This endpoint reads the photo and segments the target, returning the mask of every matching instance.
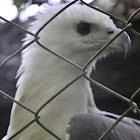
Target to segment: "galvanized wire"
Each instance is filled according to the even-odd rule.
[[[81,3],[86,5],[90,8],[92,8],[109,16],[114,19],[116,19],[121,22],[126,24],[126,26],[112,39],[105,44],[90,60],[86,63],[84,67],[82,67],[78,65],[70,60],[59,54],[51,50],[39,42],[40,37],[39,36],[40,31],[44,29],[44,27],[51,23],[52,20],[60,14],[66,9],[78,1],[79,0],[76,0],[68,4],[63,8],[56,14],[51,18],[42,26],[40,28],[35,34],[14,23],[9,21],[2,17],[0,17],[0,18],[9,24],[10,24],[18,28],[24,32],[29,34],[33,36],[34,38],[33,40],[29,42],[29,43],[18,50],[6,59],[0,64],[0,68],[6,63],[10,60],[16,55],[26,48],[30,46],[31,44],[35,42],[46,51],[48,51],[49,52],[66,62],[78,69],[81,70],[81,73],[71,81],[64,87],[53,96],[47,101],[40,106],[37,111],[34,111],[27,106],[26,106],[13,98],[6,93],[4,91],[0,90],[0,95],[7,98],[9,100],[10,100],[20,106],[34,115],[34,119],[32,120],[22,128],[19,130],[9,138],[9,140],[13,139],[15,137],[35,122],[42,127],[42,129],[46,130],[46,133],[49,133],[57,139],[59,140],[63,140],[48,128],[42,124],[39,120],[42,117],[39,115],[40,111],[61,94],[63,94],[63,91],[67,89],[70,86],[76,81],[82,77],[84,77],[93,84],[98,87],[104,90],[120,99],[129,104],[130,107],[124,112],[110,128],[100,136],[99,140],[101,140],[118,124],[129,112],[133,110],[138,113],[140,112],[138,108],[136,102],[135,104],[134,100],[138,95],[140,93],[140,89],[139,89],[134,93],[130,99],[127,98],[103,85],[92,79],[86,75],[86,70],[89,64],[105,49],[120,35],[124,32],[127,28],[140,37],[140,33],[139,33],[133,29],[132,28],[131,20],[140,12],[140,8],[135,11],[128,19],[128,20],[121,19],[121,18],[104,11],[92,5],[92,6],[88,4],[81,0]]]

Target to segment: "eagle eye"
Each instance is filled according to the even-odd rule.
[[[76,27],[78,33],[82,35],[88,35],[90,33],[91,29],[91,25],[90,24],[85,22],[80,22],[82,23],[78,23]]]

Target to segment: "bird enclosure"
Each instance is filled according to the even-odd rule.
[[[62,89],[56,92],[55,95],[45,102],[36,111],[23,104],[7,94],[4,91],[0,90],[0,98],[5,98],[17,104],[17,105],[31,113],[34,118],[33,120],[32,120],[10,137],[9,140],[14,138],[21,133],[31,125],[36,122],[40,127],[46,131],[46,133],[50,133],[50,135],[53,135],[56,139],[61,140],[63,139],[60,137],[43,124],[40,120],[41,117],[40,112],[55,99],[59,96],[73,84],[81,78],[85,78],[87,80],[92,84],[107,92],[109,94],[111,94],[117,98],[118,98],[129,105],[129,108],[119,117],[115,123],[111,126],[102,134],[98,140],[100,140],[104,138],[113,129],[129,112],[136,111],[134,112],[140,115],[140,110],[139,110],[137,105],[135,102],[135,100],[140,92],[140,88],[136,90],[137,91],[132,94],[131,98],[127,98],[120,94],[96,81],[90,77],[86,75],[87,73],[87,69],[90,64],[116,39],[125,31],[128,30],[130,31],[137,36],[140,37],[140,33],[134,30],[131,21],[140,11],[140,8],[135,11],[128,19],[129,20],[124,20],[121,18],[104,11],[100,9],[93,5],[90,5],[81,0],[80,1],[82,4],[87,6],[92,9],[96,10],[102,13],[107,15],[113,19],[117,20],[117,21],[122,23],[125,25],[123,29],[116,35],[99,49],[99,51],[89,59],[87,63],[82,67],[64,56],[52,50],[40,42],[41,37],[40,39],[39,33],[47,26],[58,16],[64,11],[72,5],[76,3],[79,0],[76,0],[68,4],[46,22],[44,25],[40,26],[39,30],[35,33],[32,32],[10,21],[9,21],[2,17],[0,17],[0,19],[13,26],[20,29],[21,30],[25,33],[30,35],[34,38],[29,43],[23,46],[7,58],[0,64],[0,68],[22,51],[27,48],[32,44],[35,43],[46,51],[50,53],[50,55],[54,55],[66,63],[67,63],[76,69],[80,71],[78,76],[76,77],[62,88]]]

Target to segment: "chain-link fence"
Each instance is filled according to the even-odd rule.
[[[46,130],[46,133],[50,133],[52,135],[57,139],[61,140],[55,133],[49,130],[45,125],[41,123],[40,118],[41,118],[40,114],[41,110],[45,107],[53,100],[58,96],[65,90],[82,77],[86,78],[89,81],[96,86],[104,90],[120,99],[129,104],[130,107],[126,110],[116,122],[99,138],[100,140],[106,136],[127,114],[133,110],[137,111],[135,112],[139,114],[140,114],[140,112],[138,108],[137,109],[137,105],[134,101],[134,99],[138,96],[140,89],[139,89],[134,93],[133,94],[130,99],[129,99],[114,91],[106,87],[94,80],[87,76],[86,75],[86,70],[90,63],[105,49],[119,36],[127,29],[134,33],[135,35],[140,36],[140,33],[136,32],[132,27],[131,20],[140,12],[140,8],[135,11],[132,16],[127,19],[126,21],[122,19],[104,11],[92,5],[92,6],[88,4],[81,0],[81,3],[86,5],[90,8],[92,8],[111,17],[113,19],[115,19],[127,25],[112,39],[103,46],[90,60],[86,63],[84,67],[82,67],[68,59],[61,55],[51,50],[39,42],[40,36],[39,38],[39,33],[49,24],[51,24],[51,21],[60,14],[66,9],[70,6],[77,2],[79,0],[76,0],[68,4],[56,14],[51,18],[42,26],[40,28],[35,34],[14,23],[9,21],[2,17],[0,17],[1,19],[10,24],[18,28],[24,32],[34,37],[34,39],[24,46],[18,50],[6,59],[0,64],[0,68],[6,63],[14,57],[23,50],[28,47],[33,43],[37,43],[40,47],[44,49],[44,51],[47,51],[54,55],[73,66],[81,71],[81,73],[70,82],[42,105],[37,111],[32,110],[32,109],[18,101],[13,98],[6,93],[1,90],[0,91],[0,95],[3,95],[0,97],[4,97],[3,96],[14,102],[23,108],[31,113],[34,117],[34,119],[27,124],[22,128],[14,134],[8,139],[12,139],[15,137],[27,128],[32,124],[36,122],[43,129]]]

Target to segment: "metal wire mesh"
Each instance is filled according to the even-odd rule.
[[[1,19],[10,24],[18,28],[24,32],[33,36],[34,38],[33,40],[29,42],[29,43],[18,50],[6,59],[0,64],[0,68],[6,63],[10,60],[16,55],[26,48],[30,46],[31,44],[35,42],[36,43],[46,51],[47,51],[58,57],[64,61],[65,61],[76,68],[82,71],[81,72],[81,73],[70,82],[42,105],[36,112],[31,109],[13,98],[6,93],[1,90],[0,91],[0,95],[6,97],[13,102],[14,102],[26,110],[32,113],[33,116],[34,114],[34,119],[31,121],[9,138],[9,140],[14,138],[15,137],[27,128],[32,124],[36,122],[42,127],[42,129],[46,130],[46,133],[49,133],[59,140],[63,140],[62,139],[58,137],[55,133],[51,131],[41,123],[39,119],[41,118],[40,114],[39,114],[41,110],[45,107],[54,99],[58,96],[65,90],[81,77],[84,77],[91,82],[91,83],[104,90],[120,99],[129,104],[129,107],[113,125],[99,138],[99,140],[103,139],[119,122],[131,111],[135,109],[136,112],[140,114],[140,112],[138,108],[137,109],[137,105],[134,101],[134,100],[138,95],[140,91],[140,89],[139,89],[134,93],[133,94],[131,98],[129,99],[114,91],[106,87],[94,80],[89,77],[86,76],[86,69],[91,62],[106,48],[121,34],[127,29],[128,29],[138,36],[140,36],[140,33],[136,32],[135,30],[130,27],[132,27],[131,20],[140,12],[140,8],[135,11],[132,16],[129,17],[126,21],[122,19],[104,11],[97,8],[98,7],[92,6],[90,5],[81,0],[82,3],[92,8],[109,16],[114,19],[126,24],[126,26],[112,39],[103,46],[90,60],[86,63],[84,67],[81,67],[75,63],[66,58],[59,54],[51,50],[39,42],[40,37],[38,36],[39,34],[44,28],[46,26],[56,17],[60,14],[67,8],[79,0],[74,0],[76,1],[71,2],[56,14],[42,26],[40,28],[35,34],[14,23],[9,21],[2,17],[0,17]]]

